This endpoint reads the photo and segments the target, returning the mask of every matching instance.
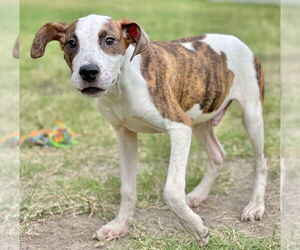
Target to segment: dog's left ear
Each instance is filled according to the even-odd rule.
[[[121,23],[122,33],[125,39],[129,41],[129,43],[131,43],[135,44],[135,48],[133,53],[130,59],[131,62],[133,58],[136,55],[141,53],[146,49],[149,42],[149,38],[145,31],[137,24],[133,22],[126,20],[122,20]]]
[[[41,27],[37,33],[36,34],[32,44],[31,51],[31,57],[35,59],[40,57],[44,55],[46,45],[51,41],[55,40],[60,42],[61,46],[62,47],[63,47],[65,35],[67,28],[69,25],[64,23],[50,22]]]

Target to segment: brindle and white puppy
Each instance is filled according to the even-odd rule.
[[[72,24],[49,22],[39,30],[34,39],[30,55],[34,58],[43,56],[47,43],[53,40],[58,40],[65,54],[65,59],[72,72],[72,80],[76,89],[86,95],[96,97],[97,106],[104,117],[114,128],[118,136],[121,171],[121,205],[117,218],[100,228],[96,234],[98,239],[105,239],[124,236],[128,231],[128,227],[133,219],[136,199],[137,151],[137,133],[168,133],[171,143],[171,153],[167,179],[164,194],[165,201],[169,207],[178,217],[186,229],[193,234],[198,241],[206,244],[208,240],[208,229],[204,226],[203,221],[190,207],[195,207],[207,198],[210,188],[217,177],[225,157],[225,152],[214,134],[212,126],[218,124],[233,99],[239,103],[243,111],[243,122],[249,134],[254,149],[255,159],[255,182],[252,196],[249,203],[242,212],[241,220],[261,220],[265,209],[264,201],[267,171],[264,155],[264,135],[262,109],[264,82],[262,70],[259,62],[248,47],[237,38],[229,35],[208,34],[166,42],[150,42],[146,33],[137,23],[127,20],[117,21],[107,16],[89,15],[78,20]],[[209,157],[210,167],[197,187],[186,196],[185,187],[186,167],[190,148],[192,132],[203,145]]]

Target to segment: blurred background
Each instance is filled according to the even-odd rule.
[[[0,63],[0,146],[0,184],[1,188],[0,195],[0,249],[9,249],[14,250],[19,248],[19,191],[19,147],[4,147],[2,144],[2,138],[7,135],[14,133],[19,130],[19,61],[13,57],[13,49],[19,30],[19,0],[13,0],[9,1],[3,0],[0,3],[0,52],[1,56]]]

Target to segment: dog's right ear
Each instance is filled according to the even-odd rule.
[[[35,36],[35,37],[32,44],[31,51],[31,57],[35,59],[36,58],[42,57],[44,54],[46,45],[51,41],[55,40],[60,42],[60,43],[62,47],[64,43],[66,30],[69,25],[64,23],[50,22],[41,27]]]
[[[148,44],[149,44],[149,38],[145,31],[136,23],[126,19],[125,19],[121,21],[121,26],[123,35],[125,39],[131,43],[135,44],[135,48],[133,53],[130,59],[131,62],[133,58],[133,57],[141,53],[146,49]]]

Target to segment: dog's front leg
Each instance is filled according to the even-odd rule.
[[[97,231],[96,236],[99,240],[103,240],[108,239],[122,237],[126,235],[128,231],[128,227],[132,222],[134,214],[134,210],[136,202],[136,186],[137,164],[137,134],[125,128],[115,129],[118,137],[119,152],[120,162],[121,186],[121,203],[119,212],[117,216],[114,220],[103,226]]]
[[[178,217],[181,223],[196,239],[201,245],[208,243],[208,229],[204,225],[202,219],[195,213],[191,209],[186,203],[185,192],[185,186],[186,170],[187,164],[191,141],[192,129],[186,125],[177,123],[168,131],[171,143],[171,153],[167,179],[165,188],[164,193],[164,197],[168,206]]]

